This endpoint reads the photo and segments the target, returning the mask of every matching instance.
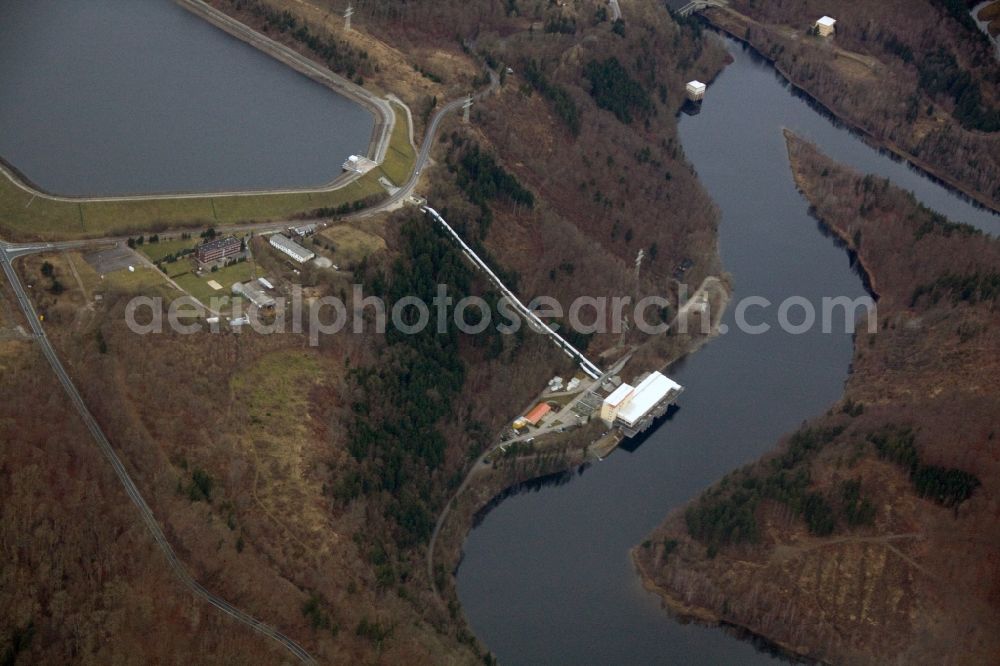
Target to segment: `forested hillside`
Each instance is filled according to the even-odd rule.
[[[822,661],[880,663],[892,659],[989,663],[997,653],[1000,591],[997,495],[1000,490],[1000,469],[996,454],[1000,422],[1000,372],[997,367],[1000,242],[973,228],[947,221],[883,179],[858,174],[820,155],[814,147],[789,134],[789,151],[797,183],[823,225],[841,242],[868,277],[879,299],[876,333],[858,323],[852,372],[842,401],[783,441],[775,453],[732,473],[674,515],[633,553],[644,579],[677,612],[712,622],[741,626],[791,652]]]
[[[1000,209],[1000,67],[993,47],[974,23],[964,0],[809,1],[783,0],[764,2],[733,0],[730,10],[709,10],[710,21],[750,43],[771,60],[795,83],[846,121],[989,206]],[[836,18],[836,35],[827,39],[813,34],[813,23],[824,14]]]
[[[133,335],[124,324],[127,298],[151,289],[149,282],[105,290],[99,303],[77,281],[62,254],[26,260],[19,268],[27,282],[50,285],[42,264],[49,261],[62,289],[37,295],[45,324],[87,403],[126,463],[178,553],[201,583],[294,638],[324,663],[468,663],[488,658],[466,627],[449,581],[450,560],[438,570],[443,597],[433,593],[424,567],[428,534],[471,463],[554,374],[570,374],[574,367],[548,340],[527,332],[508,336],[429,332],[412,336],[336,334],[312,348],[303,334]],[[567,303],[579,295],[672,293],[666,277],[679,275],[695,285],[717,271],[714,208],[686,163],[676,135],[676,116],[688,78],[712,79],[724,62],[724,51],[690,24],[678,25],[657,0],[629,1],[626,21],[611,23],[602,0],[583,0],[560,6],[523,0],[452,2],[356,2],[353,33],[343,33],[340,2],[271,0],[213,0],[212,4],[379,94],[396,93],[413,111],[418,142],[428,117],[443,104],[487,85],[489,67],[503,79],[498,94],[477,101],[468,126],[456,114],[447,119],[418,189],[526,300],[544,293]],[[348,293],[353,279],[377,296],[428,295],[442,282],[454,297],[475,293],[494,303],[497,297],[426,217],[410,207],[382,219],[336,223],[377,239],[366,256],[331,272],[307,266],[298,276],[311,298]],[[633,333],[619,349],[620,335],[572,338],[604,363],[629,348],[650,365],[686,351],[688,339],[664,336],[651,341]],[[215,611],[195,605],[185,625],[212,656],[241,655],[215,620],[198,619]],[[3,635],[23,647],[32,631],[62,641],[50,624],[64,615],[32,606]],[[289,268],[252,239],[260,271],[293,279]],[[93,626],[80,626],[89,647],[115,629],[96,615]],[[649,256],[640,285],[633,284],[631,265],[640,248]],[[11,387],[30,380],[38,366],[12,366]],[[173,629],[149,622],[148,640],[170,640]],[[72,502],[63,508],[66,523],[90,519]],[[82,444],[78,455],[97,466],[99,452]],[[175,643],[173,654],[196,661],[202,657]],[[21,650],[45,661],[42,642]],[[54,579],[51,595],[77,592]],[[42,477],[23,480],[27,496]]]

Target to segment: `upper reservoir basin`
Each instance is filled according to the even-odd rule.
[[[90,196],[320,187],[340,174],[342,162],[352,153],[366,153],[376,120],[368,110],[217,28],[169,0],[86,0],[0,0],[0,157],[41,190],[61,195]]]
[[[699,115],[680,117],[680,134],[686,155],[721,212],[719,238],[724,270],[733,274],[735,300],[750,296],[765,297],[772,308],[751,309],[750,323],[769,323],[772,330],[758,336],[737,331],[732,307],[723,320],[729,331],[669,371],[686,388],[676,413],[632,451],[620,450],[563,485],[549,485],[505,499],[468,535],[458,576],[458,596],[473,631],[504,664],[747,664],[774,659],[721,630],[677,623],[660,607],[659,598],[643,589],[628,555],[670,513],[730,471],[759,457],[805,420],[821,414],[840,398],[852,357],[852,336],[838,320],[829,334],[816,327],[798,336],[781,331],[774,318],[779,303],[792,296],[804,297],[819,310],[822,297],[863,296],[863,286],[846,253],[820,231],[792,180],[782,129],[786,127],[814,142],[832,157],[862,171],[886,176],[941,213],[995,233],[1000,229],[999,218],[868,145],[795,94],[764,61],[727,38],[734,61],[709,88]]]

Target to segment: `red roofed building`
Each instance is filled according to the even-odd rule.
[[[537,426],[541,419],[551,411],[551,407],[546,403],[540,403],[534,407],[524,418],[527,423],[533,426]]]

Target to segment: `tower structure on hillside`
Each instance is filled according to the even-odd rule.
[[[351,26],[352,16],[354,15],[354,11],[353,6],[349,4],[344,14],[344,21],[345,19],[344,28],[344,32],[350,32],[352,28]]]
[[[639,279],[641,270],[641,266],[645,256],[644,250],[640,249],[637,254],[635,261],[635,278],[633,300],[638,303],[640,290],[639,283]],[[619,348],[623,347],[630,327],[628,319],[623,313],[620,324],[621,328],[620,338],[618,344]]]
[[[473,102],[471,95],[467,97],[467,98],[463,105],[463,122],[467,124],[470,122],[470,117],[471,109]]]

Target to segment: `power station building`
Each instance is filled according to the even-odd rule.
[[[619,410],[634,393],[636,387],[623,383],[616,388],[603,402],[601,408],[601,418],[609,426],[613,424],[617,418]]]
[[[655,371],[646,376],[636,387],[623,383],[604,399],[601,409],[601,418],[609,426],[619,426],[626,436],[631,437],[647,429],[654,420],[665,414],[669,406],[674,403],[683,390],[682,386],[659,372]]]

